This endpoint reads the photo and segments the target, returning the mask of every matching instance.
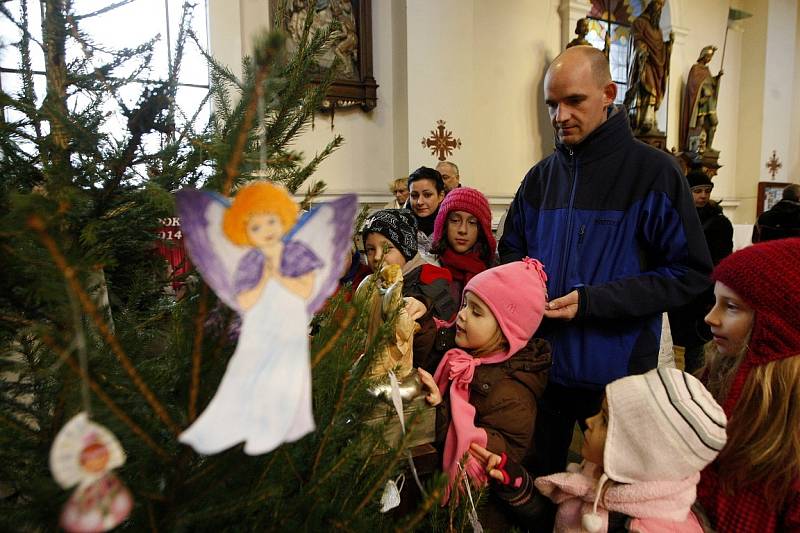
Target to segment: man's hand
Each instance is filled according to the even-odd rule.
[[[425,315],[427,311],[427,307],[420,301],[415,298],[411,297],[404,297],[406,311],[410,317],[414,320],[420,318]]]
[[[442,397],[439,389],[431,374],[419,367],[417,371],[423,386],[430,391],[425,398],[428,403],[432,406],[438,406],[442,401]]]
[[[576,316],[579,306],[579,294],[577,290],[573,291],[562,297],[547,302],[545,306],[544,316],[548,318],[564,320],[571,320]]]

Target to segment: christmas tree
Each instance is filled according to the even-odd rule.
[[[339,136],[307,162],[289,146],[310,125],[336,69],[321,74],[315,62],[337,28],[311,31],[310,19],[296,51],[287,58],[281,32],[265,33],[244,63],[241,79],[209,57],[213,114],[205,127],[196,128],[197,111],[180,109],[175,99],[183,49],[198,44],[189,27],[191,8],[185,9],[167,79],[137,85],[134,78],[148,67],[155,42],[113,52],[82,29],[84,19],[103,16],[113,5],[93,13],[76,13],[69,0],[43,0],[41,41],[30,34],[26,1],[15,11],[0,3],[0,14],[19,29],[20,91],[0,91],[0,249],[0,530],[44,531],[57,529],[60,510],[70,495],[53,481],[48,465],[49,449],[62,426],[81,410],[118,437],[128,461],[116,472],[136,501],[130,516],[120,527],[135,531],[272,530],[410,530],[426,522],[442,495],[441,478],[430,484],[416,511],[391,519],[379,512],[380,492],[405,464],[407,442],[385,443],[382,427],[364,424],[377,402],[367,393],[366,364],[353,364],[364,349],[364,310],[338,294],[315,320],[317,330],[310,342],[316,432],[264,455],[245,456],[240,445],[218,455],[200,456],[176,439],[212,398],[236,343],[237,314],[222,304],[195,271],[169,270],[158,252],[157,220],[175,216],[174,192],[183,187],[202,187],[228,196],[251,179],[269,179],[296,193],[306,186],[306,203],[323,190],[324,183],[308,183],[319,163],[343,143]],[[109,102],[127,119],[124,131],[114,133],[107,127]],[[37,93],[33,55],[39,47],[44,54],[44,92]],[[122,89],[141,88],[136,99],[122,98]],[[366,362],[377,349],[385,334],[365,354]],[[178,287],[177,295],[164,287]]]

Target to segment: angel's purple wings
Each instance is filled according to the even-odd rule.
[[[232,243],[223,232],[222,225],[223,216],[231,201],[214,193],[193,189],[183,189],[177,193],[176,201],[187,252],[206,282],[226,305],[242,313],[236,298],[240,291],[258,282],[264,258],[257,249]],[[318,205],[304,215],[284,237],[285,246],[280,265],[281,272],[288,276],[296,276],[315,270],[314,284],[311,295],[307,301],[307,311],[312,315],[335,290],[343,267],[346,254],[350,253],[351,239],[357,208],[357,196],[346,195],[335,200]]]

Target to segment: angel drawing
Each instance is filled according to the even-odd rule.
[[[268,453],[284,442],[294,441],[314,430],[308,342],[308,325],[312,316],[336,288],[345,256],[349,252],[357,204],[356,195],[348,195],[316,207],[301,217],[297,205],[283,188],[268,182],[258,181],[241,188],[232,200],[204,191],[184,189],[176,195],[187,252],[206,282],[225,303],[241,315],[241,327],[237,345],[216,393],[202,414],[180,435],[179,440],[205,455],[217,453],[241,442],[247,455]]]

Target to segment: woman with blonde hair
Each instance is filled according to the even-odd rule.
[[[384,206],[384,209],[399,209],[404,207],[408,199],[409,193],[407,181],[408,181],[408,177],[401,177],[403,178],[398,178],[389,183],[389,190],[395,198]]]

